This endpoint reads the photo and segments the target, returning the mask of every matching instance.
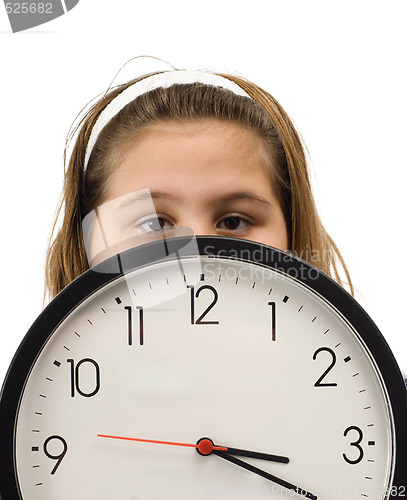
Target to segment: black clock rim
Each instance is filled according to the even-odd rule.
[[[162,240],[145,244],[127,251],[87,271],[75,280],[56,296],[35,321],[23,339],[11,363],[4,381],[0,398],[0,500],[15,500],[21,498],[14,463],[14,426],[22,392],[26,379],[37,356],[50,335],[66,316],[95,291],[123,275],[123,269],[127,272],[160,260],[170,260],[179,251],[182,257],[191,257],[197,254],[192,246],[188,247],[191,237],[181,237],[165,240],[165,252]],[[384,380],[394,418],[396,448],[395,471],[392,485],[397,488],[396,493],[401,495],[403,487],[407,488],[407,480],[405,472],[407,468],[407,393],[402,375],[393,354],[384,338],[371,318],[350,294],[328,276],[306,262],[290,254],[263,244],[242,239],[213,236],[195,236],[200,255],[247,261],[266,267],[273,268],[299,281],[331,303],[354,328],[368,347]]]

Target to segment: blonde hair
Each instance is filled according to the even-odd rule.
[[[93,105],[73,131],[77,136],[68,164],[65,151],[65,175],[63,193],[55,222],[52,228],[46,262],[46,290],[51,298],[87,269],[88,264],[82,234],[82,218],[101,203],[107,192],[109,177],[114,167],[124,155],[128,144],[144,131],[149,124],[167,122],[186,122],[191,120],[212,119],[232,122],[255,131],[263,140],[271,160],[273,178],[285,218],[291,251],[335,279],[340,284],[344,284],[339,274],[339,268],[343,270],[352,295],[353,288],[347,268],[337,247],[326,231],[318,215],[313,197],[306,158],[300,137],[286,112],[272,96],[256,85],[240,77],[224,74],[219,74],[240,86],[251,98],[239,96],[228,90],[200,83],[172,85],[168,88],[159,88],[143,94],[122,109],[103,129],[92,151],[85,174],[83,169],[86,148],[92,128],[103,109],[121,92],[147,75],[114,88]],[[60,215],[62,222],[53,240]]]

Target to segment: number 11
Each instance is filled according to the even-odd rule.
[[[132,310],[133,310],[132,306],[124,306],[128,313],[128,345],[132,346],[133,342],[133,333]],[[139,312],[139,341],[140,345],[144,345],[144,323],[143,306],[137,306],[136,308]]]

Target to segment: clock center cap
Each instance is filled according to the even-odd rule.
[[[197,449],[198,453],[205,456],[210,454],[213,450],[214,446],[214,444],[212,440],[208,438],[202,438],[198,440],[197,445]]]

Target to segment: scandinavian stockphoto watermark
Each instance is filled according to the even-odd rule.
[[[293,251],[291,252],[284,252],[264,245],[260,245],[255,249],[241,248],[218,249],[213,245],[207,245],[204,249],[204,254],[213,257],[222,257],[239,261],[244,261],[256,264],[260,264],[260,266],[250,266],[236,269],[232,267],[228,269],[225,273],[230,280],[235,278],[252,280],[253,279],[263,282],[268,279],[269,273],[265,271],[269,267],[289,275],[294,278],[302,281],[319,279],[321,272],[317,265],[321,262],[330,262],[332,256],[329,251],[310,250],[304,249],[301,253]],[[220,274],[220,267],[218,270]]]
[[[4,0],[5,7],[13,33],[23,31],[43,24],[53,20],[63,15],[69,11],[79,3],[79,0],[47,0],[41,1],[33,0],[26,2],[17,2]]]

